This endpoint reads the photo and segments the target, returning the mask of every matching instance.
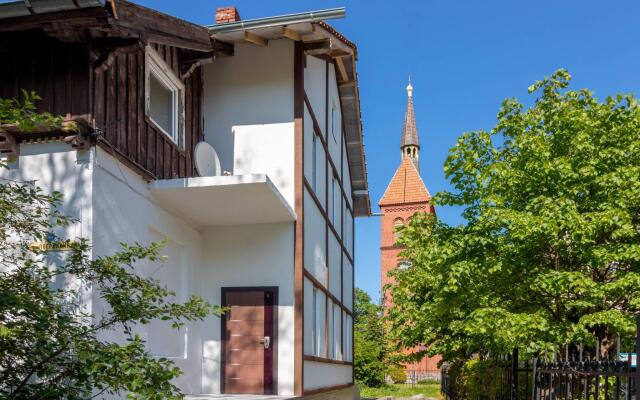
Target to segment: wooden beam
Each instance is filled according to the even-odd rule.
[[[282,36],[283,36],[292,40],[296,41],[300,41],[303,39],[302,38],[301,34],[293,30],[286,27],[282,27]]]
[[[345,66],[342,57],[336,57],[335,59],[338,70],[339,70],[342,82],[347,82],[349,81],[349,77]]]
[[[303,47],[305,52],[310,53],[315,53],[327,51],[331,48],[331,39],[321,39],[319,40],[307,41],[303,43]]]
[[[268,39],[248,31],[244,31],[244,40],[247,42],[267,47],[268,43]]]

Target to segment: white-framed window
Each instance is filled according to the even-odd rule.
[[[145,108],[146,114],[153,123],[176,144],[181,147],[183,146],[184,106],[184,95],[185,89],[184,85],[171,69],[154,49],[148,46],[146,50],[145,89],[145,98],[146,96]]]

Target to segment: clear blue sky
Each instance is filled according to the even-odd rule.
[[[492,128],[502,99],[513,96],[531,104],[525,89],[533,82],[562,67],[572,72],[574,87],[589,87],[601,98],[619,92],[640,94],[640,0],[609,1],[547,0],[525,1],[442,1],[314,0],[308,1],[286,0],[271,1],[243,0],[216,1],[208,0],[133,0],[139,3],[199,24],[213,24],[216,6],[236,5],[243,19],[346,6],[348,17],[330,22],[359,47],[358,67],[369,181],[373,211],[378,212],[377,204],[399,162],[399,141],[406,100],[405,88],[408,74],[412,74],[417,121],[421,142],[421,167],[424,180],[432,194],[448,187],[442,168],[447,152],[461,133],[471,130]],[[379,294],[379,219],[358,219],[356,226],[356,285],[366,290],[377,300]],[[438,217],[451,224],[462,223],[458,210],[438,209]]]

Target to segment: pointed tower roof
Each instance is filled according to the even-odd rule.
[[[417,126],[416,122],[415,117],[414,107],[412,98],[413,88],[409,77],[409,83],[406,88],[408,96],[403,129],[401,140],[401,148],[411,145],[419,147],[419,140]]]
[[[431,197],[414,163],[409,157],[404,157],[401,163],[392,179],[379,203],[380,206],[393,205],[408,203],[416,203],[430,201]]]

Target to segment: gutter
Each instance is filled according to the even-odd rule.
[[[307,23],[315,23],[323,20],[343,18],[346,14],[345,7],[308,12],[298,13],[272,17],[244,20],[229,23],[212,25],[206,25],[211,34],[235,32],[261,28],[275,27],[292,24]]]

